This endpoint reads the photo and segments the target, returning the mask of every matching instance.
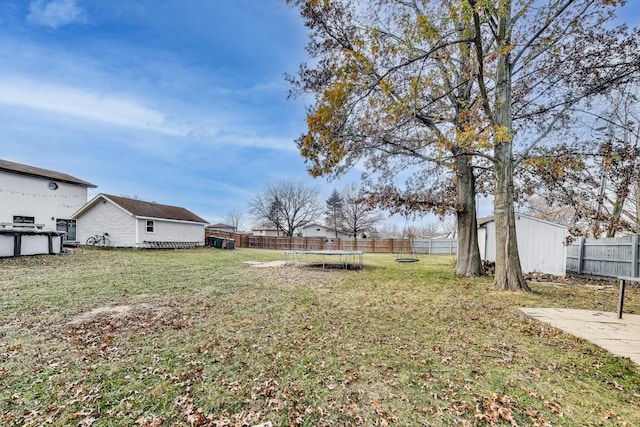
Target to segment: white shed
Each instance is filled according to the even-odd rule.
[[[538,272],[556,275],[564,275],[566,267],[566,250],[565,241],[567,230],[565,226],[556,224],[527,215],[516,213],[516,232],[521,265],[524,273]],[[479,240],[481,259],[495,263],[496,255],[495,221],[492,217],[479,222]]]
[[[206,221],[185,208],[126,198],[101,193],[76,212],[73,216],[77,221],[77,231],[80,242],[84,242],[91,237],[108,233],[112,246],[121,247],[148,248],[171,248],[204,246],[204,232]]]

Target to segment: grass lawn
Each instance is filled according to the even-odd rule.
[[[392,255],[365,255],[363,271],[342,271],[292,267],[255,268],[241,262],[283,260],[284,252],[241,249],[230,251],[214,250],[148,251],[79,249],[71,256],[42,256],[0,260],[0,425],[187,426],[253,425],[269,421],[275,426],[395,425],[460,426],[507,425],[535,426],[640,425],[640,369],[626,359],[617,358],[592,344],[527,319],[517,307],[564,307],[615,311],[616,297],[613,286],[603,290],[574,285],[560,286],[533,284],[531,294],[495,291],[489,279],[453,278],[451,257],[425,257],[415,264],[395,263]],[[640,312],[640,294],[631,289],[625,304],[626,312]]]

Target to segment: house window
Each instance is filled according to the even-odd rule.
[[[21,216],[13,216],[13,223],[18,224],[35,224],[35,217]]]
[[[155,227],[154,221],[150,220],[146,221],[146,232],[149,233],[153,233],[154,231],[154,225]]]

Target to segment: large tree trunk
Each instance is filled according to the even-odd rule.
[[[457,224],[457,234],[458,244],[455,274],[463,276],[480,276],[484,273],[480,256],[477,227],[476,196],[475,176],[472,161],[472,156],[464,154],[462,147],[456,146],[452,150],[456,160]],[[472,82],[467,79],[473,74],[471,54],[472,42],[459,43],[460,70],[457,74],[457,80],[455,89],[456,95],[456,116],[455,121],[457,130],[461,135],[472,126],[468,122],[468,109],[471,104]],[[460,32],[460,38],[465,39],[466,24],[460,20],[457,26]]]
[[[530,290],[523,276],[519,256],[515,223],[515,216],[513,198],[513,171],[512,144],[504,142],[496,145],[495,151],[496,163],[494,164],[495,182],[494,211],[496,247],[495,284],[499,289],[516,291],[517,290],[529,291]]]
[[[456,157],[457,180],[456,180],[458,208],[457,213],[457,223],[458,253],[455,274],[463,276],[479,276],[483,274],[482,262],[481,261],[478,242],[475,191],[475,179],[469,157],[464,155]]]
[[[511,67],[509,54],[511,42],[510,33],[511,1],[505,1],[505,9],[501,11],[498,23],[497,40],[499,40],[495,95],[496,99],[494,125],[495,146],[494,151],[494,178],[495,182],[494,213],[496,236],[495,284],[499,289],[516,291],[520,290],[529,291],[528,286],[523,276],[519,256],[516,234],[514,205],[513,172],[514,163],[513,159],[511,107]]]

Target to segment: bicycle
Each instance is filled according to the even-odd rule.
[[[86,244],[86,245],[97,246],[107,247],[110,246],[111,242],[109,238],[108,239],[109,234],[105,232],[102,236],[100,235],[96,235],[87,239]]]

